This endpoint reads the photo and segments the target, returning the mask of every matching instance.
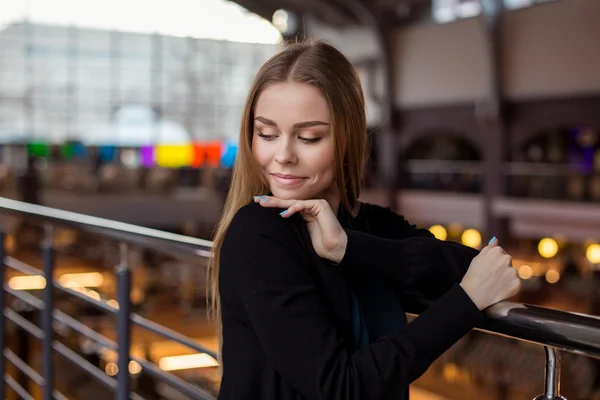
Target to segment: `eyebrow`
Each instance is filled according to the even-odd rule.
[[[295,129],[299,129],[317,126],[328,126],[331,124],[324,122],[314,120],[316,121],[306,121],[297,123],[293,125],[294,130]],[[254,119],[266,125],[277,127],[277,124],[273,121],[269,119],[259,116]]]

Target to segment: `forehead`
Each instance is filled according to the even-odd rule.
[[[254,117],[261,116],[272,120],[281,126],[292,125],[298,122],[319,120],[318,121],[330,123],[330,113],[328,105],[320,90],[309,84],[293,82],[274,83],[265,88],[259,96],[255,108]]]

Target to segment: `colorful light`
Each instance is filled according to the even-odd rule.
[[[117,150],[115,146],[101,146],[99,149],[99,153],[100,159],[104,162],[111,162],[115,160]]]
[[[586,252],[586,257],[590,263],[595,264],[596,264],[600,263],[600,245],[596,244],[597,243],[592,243],[587,247]]]
[[[465,245],[470,247],[477,248],[481,243],[481,234],[475,229],[466,229],[461,236],[461,242]]]
[[[206,164],[210,167],[217,167],[220,165],[221,157],[221,149],[222,145],[221,142],[214,142],[210,143],[206,143],[205,146],[206,158]]]
[[[48,157],[50,153],[50,146],[44,143],[31,143],[27,145],[28,154],[33,157]]]
[[[439,225],[434,225],[429,228],[430,232],[434,235],[436,239],[441,240],[446,240],[448,235],[446,230],[443,226]]]
[[[206,142],[194,142],[184,145],[170,145],[166,144],[143,146],[135,150],[139,159],[139,165],[145,168],[151,168],[157,165],[166,168],[177,168],[186,167],[199,168],[207,166],[213,168],[221,167],[226,168],[233,168],[237,154],[238,146],[236,142],[228,141],[208,141]],[[61,145],[52,145],[45,143],[32,142],[26,145],[28,155],[33,157],[48,158],[54,154],[64,160],[69,160],[75,157],[82,158],[90,154],[89,149],[81,143],[68,143]],[[103,163],[120,161],[121,152],[117,146],[104,145],[96,148],[98,155]]]
[[[229,142],[224,146],[221,158],[221,165],[225,168],[232,168],[234,164],[237,153],[238,148],[237,143]]]
[[[61,157],[66,160],[70,160],[74,155],[75,154],[73,145],[68,143],[61,146],[60,151]]]
[[[191,165],[194,155],[194,148],[190,145],[158,145],[155,150],[156,158],[156,162],[160,167],[167,168],[175,168],[186,167]]]
[[[155,166],[156,163],[155,158],[155,154],[154,147],[152,146],[144,146],[140,148],[140,161],[142,166],[146,168],[150,168]]]
[[[557,254],[558,250],[558,244],[554,239],[550,238],[543,238],[538,245],[538,251],[541,256],[545,258],[552,258]]]

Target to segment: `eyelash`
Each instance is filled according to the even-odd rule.
[[[322,139],[320,137],[314,138],[305,138],[299,137],[300,140],[308,144],[313,144],[318,142]],[[274,140],[276,136],[272,135],[266,135],[260,131],[256,134],[260,137],[268,141]]]

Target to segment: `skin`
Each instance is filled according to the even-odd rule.
[[[272,193],[275,197],[288,200],[326,199],[333,210],[338,210],[340,199],[335,181],[333,134],[330,127],[331,117],[327,102],[318,89],[308,84],[292,82],[284,82],[271,85],[264,90],[259,97],[255,108],[252,152],[255,159],[261,167],[268,181]]]

